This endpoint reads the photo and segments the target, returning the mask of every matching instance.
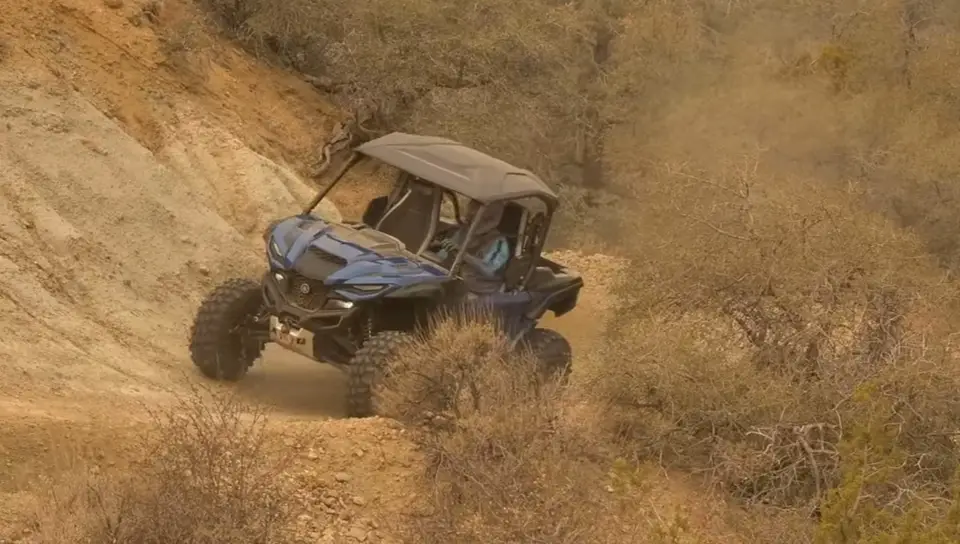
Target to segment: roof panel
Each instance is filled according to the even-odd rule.
[[[541,179],[531,172],[517,167],[455,141],[443,138],[395,132],[359,145],[357,151],[443,187],[482,202],[531,196],[540,196],[556,202],[557,196]]]

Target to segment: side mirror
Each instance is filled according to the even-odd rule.
[[[370,201],[362,217],[362,222],[372,228],[374,228],[387,210],[388,198],[387,196],[381,196],[375,198]]]

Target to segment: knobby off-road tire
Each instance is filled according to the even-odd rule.
[[[528,333],[523,342],[537,359],[542,376],[546,379],[558,379],[561,384],[566,383],[572,370],[572,348],[568,340],[558,332],[548,329],[536,328]]]
[[[357,351],[346,370],[347,376],[347,416],[353,418],[370,417],[376,415],[377,408],[376,397],[376,389],[382,379],[387,363],[412,344],[413,338],[410,334],[397,331],[383,331],[367,339]]]
[[[217,287],[201,302],[191,332],[190,351],[193,362],[206,377],[217,380],[236,381],[242,378],[252,364],[261,354],[263,346],[243,337],[243,328],[248,318],[258,312],[262,304],[262,291],[259,283],[248,279],[230,279]]]

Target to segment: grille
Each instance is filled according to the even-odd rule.
[[[314,310],[322,308],[327,296],[326,287],[322,281],[313,280],[297,274],[290,278],[287,296],[290,301],[298,306],[307,310]]]

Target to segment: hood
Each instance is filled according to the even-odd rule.
[[[398,240],[374,230],[356,230],[346,226],[312,218],[296,217],[285,220],[275,226],[271,238],[270,260],[279,268],[292,269],[306,276],[323,281],[328,284],[406,283],[446,278],[447,274],[442,268],[406,250]]]

